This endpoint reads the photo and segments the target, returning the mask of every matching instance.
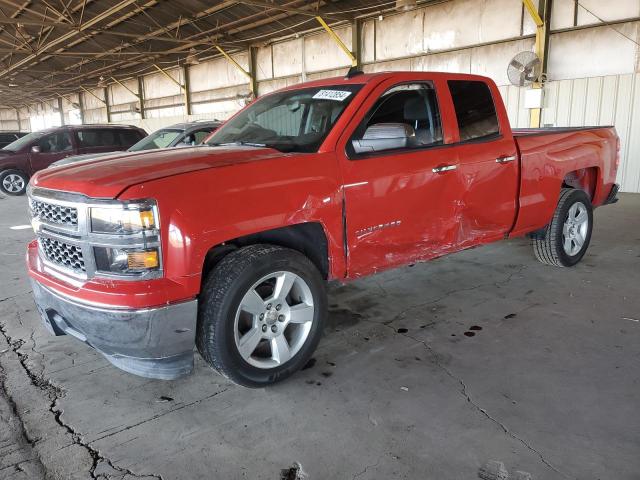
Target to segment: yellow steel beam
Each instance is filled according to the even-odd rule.
[[[535,49],[535,53],[544,65],[545,45],[545,31],[548,27],[539,14],[532,0],[522,0],[524,5],[536,26]],[[530,127],[535,128],[539,128],[541,125],[541,108],[535,108],[530,110]],[[533,86],[534,89],[538,89],[542,88],[542,83],[536,82]]]
[[[355,55],[350,51],[340,38],[328,24],[324,21],[322,17],[316,15],[316,19],[334,41],[345,53],[349,57],[351,61],[351,66],[357,66],[357,59]]]
[[[182,84],[171,76],[168,72],[163,69],[156,64],[153,64],[153,68],[154,66],[158,71],[164,75],[172,82],[178,86],[183,90],[185,89],[184,85]]]
[[[80,86],[81,89],[95,98],[102,103],[106,105],[107,104],[105,100],[102,99],[89,90],[82,86]]]
[[[113,80],[138,99],[139,99],[139,94],[138,94],[133,91],[120,81],[114,77],[112,75],[112,80]]]
[[[216,49],[233,65],[250,80],[252,80],[252,75],[248,72],[240,65],[222,48],[218,45],[216,45]]]
[[[533,20],[537,27],[542,27],[544,24],[543,20],[540,16],[534,4],[533,4],[532,0],[522,0],[525,6]]]
[[[175,84],[179,86],[184,95],[184,100],[185,114],[190,116],[190,106],[189,93],[186,86],[173,78],[169,73],[160,67],[156,64],[152,64],[155,68],[169,79]],[[140,107],[142,112],[143,108],[142,101]]]

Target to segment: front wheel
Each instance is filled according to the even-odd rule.
[[[560,197],[557,207],[552,220],[546,228],[541,238],[533,238],[532,244],[535,255],[540,262],[554,266],[569,267],[578,263],[585,254],[590,242],[593,224],[593,211],[590,199],[584,191],[575,189],[563,188]]]
[[[196,340],[198,350],[206,361],[219,372],[236,383],[249,387],[265,386],[287,378],[307,363],[320,340],[327,312],[327,303],[324,282],[318,270],[309,259],[297,251],[270,245],[252,245],[228,254],[208,275],[201,292]]]
[[[12,169],[0,172],[0,189],[7,194],[17,196],[25,193],[28,183],[28,176],[20,170]]]

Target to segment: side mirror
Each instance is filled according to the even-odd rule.
[[[40,146],[38,145],[33,145],[31,148],[31,152],[34,153],[40,153],[41,151]]]
[[[367,128],[362,139],[352,141],[354,151],[359,154],[406,148],[409,143],[409,139],[415,136],[415,131],[410,125],[402,123],[378,123]]]

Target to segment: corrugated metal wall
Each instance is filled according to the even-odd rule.
[[[640,193],[640,74],[620,75],[556,81],[549,82],[546,86],[542,123],[546,126],[556,126],[560,127],[600,125],[614,125],[621,140],[621,161],[618,173],[618,182],[621,186],[621,191]],[[527,127],[529,111],[523,108],[524,102],[524,89],[510,86],[500,87],[513,127]]]

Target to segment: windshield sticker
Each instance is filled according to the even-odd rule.
[[[312,98],[315,99],[330,100],[342,102],[343,101],[350,96],[352,92],[348,91],[328,90],[321,90],[315,94]]]

